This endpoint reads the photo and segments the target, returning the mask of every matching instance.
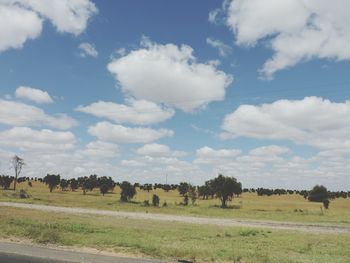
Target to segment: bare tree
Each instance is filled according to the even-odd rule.
[[[15,191],[16,189],[17,179],[21,172],[23,165],[25,165],[24,160],[16,155],[15,156],[11,158],[11,162],[12,168],[13,168],[15,172],[14,189]]]

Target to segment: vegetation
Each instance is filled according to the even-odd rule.
[[[227,202],[232,200],[234,195],[234,194],[238,195],[242,193],[242,188],[241,183],[237,182],[237,180],[233,177],[226,177],[220,174],[220,175],[211,181],[210,180],[210,184],[214,190],[214,191],[216,195],[221,201],[221,205],[222,209],[227,207]]]
[[[133,202],[119,202],[121,191],[120,184],[113,182],[114,188],[109,190],[105,198],[100,198],[103,194],[98,187],[88,190],[83,198],[81,196],[85,190],[80,186],[72,192],[71,188],[78,179],[72,179],[68,180],[70,186],[64,191],[54,191],[51,193],[45,191],[45,186],[41,178],[18,177],[18,181],[20,189],[24,189],[31,198],[25,199],[21,199],[18,191],[0,190],[0,201],[8,201],[34,203],[72,207],[84,207],[111,210],[139,211],[160,213],[216,217],[260,219],[334,224],[343,225],[350,225],[350,199],[347,200],[348,192],[327,192],[331,195],[340,197],[333,200],[331,208],[325,211],[320,210],[319,204],[304,199],[303,191],[285,190],[282,193],[281,189],[269,196],[264,195],[260,196],[256,194],[256,189],[243,189],[243,193],[237,196],[225,210],[219,209],[221,200],[210,194],[206,197],[200,195],[200,187],[195,187],[198,198],[195,201],[195,205],[183,207],[184,201],[182,196],[180,196],[178,190],[167,190],[166,185],[157,184],[153,185],[153,190],[148,191],[140,189],[141,185],[134,184],[136,195],[132,197]],[[161,210],[149,205],[152,201],[152,197],[154,194],[159,197]],[[190,194],[187,199],[187,203],[193,203]],[[203,186],[208,186],[212,187],[210,180]],[[148,207],[144,205],[144,200],[148,200]],[[97,177],[97,182],[102,182],[101,177]],[[168,185],[173,189],[177,189],[175,185]],[[27,186],[30,181],[32,183],[32,187]],[[92,181],[96,181],[94,176],[92,176]],[[88,183],[90,177],[85,177]],[[4,176],[0,176],[1,181]],[[12,184],[9,188],[13,188]]]
[[[136,190],[135,186],[134,186],[130,183],[126,181],[125,181],[120,184],[121,191],[120,196],[120,200],[123,202],[127,202],[131,200],[136,194]]]
[[[25,165],[24,160],[16,155],[11,159],[11,164],[13,169],[14,169],[15,174],[14,183],[14,190],[16,190],[17,181],[18,177],[20,174],[22,170],[22,167]]]
[[[275,231],[245,228],[236,228],[213,226],[202,226],[174,223],[146,220],[125,219],[119,219],[106,216],[79,216],[14,208],[8,208],[0,207],[0,238],[16,237],[29,239],[39,243],[48,244],[46,243],[79,247],[87,247],[142,256],[143,258],[152,257],[171,260],[184,260],[200,262],[211,262],[280,263],[303,262],[332,263],[332,262],[343,263],[350,262],[349,235],[329,235],[298,232]],[[65,195],[68,193],[56,191],[56,195]]]
[[[48,174],[44,177],[43,182],[47,185],[48,185],[50,192],[52,192],[54,188],[56,188],[60,183],[60,175]]]

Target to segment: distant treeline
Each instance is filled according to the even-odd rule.
[[[50,191],[52,191],[56,188],[59,188],[63,191],[76,191],[80,189],[85,193],[98,188],[103,195],[109,192],[113,192],[114,188],[121,185],[123,183],[116,182],[110,177],[105,176],[101,177],[94,175],[87,176],[69,179],[64,179],[59,176],[61,175],[51,175],[49,174],[43,178],[33,177],[35,178],[23,177],[19,177],[17,180],[18,183],[28,182],[29,187],[32,181],[44,183],[48,185]],[[158,183],[152,184],[148,183],[144,184],[137,183],[131,184],[134,188],[139,188],[140,190],[149,191],[161,189],[167,192],[173,190],[178,190],[181,195],[185,196],[184,191],[188,192],[194,187],[198,196],[203,199],[212,199],[217,197],[217,187],[215,183],[214,179],[205,182],[202,186],[193,186],[190,184],[185,182],[178,184],[162,184]],[[297,194],[303,196],[306,200],[310,195],[311,190],[294,190],[278,188],[279,189],[257,188],[242,188],[241,183],[232,184],[234,194],[238,196],[243,192],[246,193],[255,193],[259,196],[286,195]],[[327,195],[329,199],[342,198],[350,197],[350,191],[327,191]],[[9,189],[14,180],[14,176],[0,175],[0,186],[4,189]]]

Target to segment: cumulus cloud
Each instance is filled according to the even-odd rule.
[[[207,44],[208,44],[213,47],[217,49],[218,49],[219,53],[220,56],[225,57],[231,53],[232,51],[231,47],[227,45],[223,42],[219,40],[212,38],[211,39],[210,37],[206,39]]]
[[[69,150],[73,149],[76,140],[74,135],[70,132],[59,132],[46,129],[40,130],[36,130],[26,127],[14,127],[14,128],[0,132],[0,145],[8,147],[16,148],[22,151],[56,151]]]
[[[196,158],[194,162],[199,164],[218,164],[224,162],[231,161],[235,158],[241,154],[241,150],[237,149],[222,149],[216,150],[211,148],[207,146],[204,146],[196,151]]]
[[[100,141],[92,141],[94,142],[89,142],[85,147],[85,148],[76,152],[77,155],[80,156],[96,159],[114,158],[119,156],[120,154],[119,148],[117,144]]]
[[[91,44],[86,42],[79,44],[80,56],[82,57],[86,57],[88,56],[96,58],[98,56],[98,52],[93,44]]]
[[[128,96],[131,96],[137,99],[142,99],[173,106],[188,112],[206,105],[210,102],[223,100],[225,96],[225,90],[232,81],[232,77],[217,69],[213,63],[198,63],[193,54],[193,50],[190,46],[186,45],[177,46],[173,44],[168,44],[164,45],[151,42],[148,38],[144,38],[141,43],[141,48],[130,52],[123,56],[113,59],[108,65],[108,69],[115,77],[121,90]]]
[[[186,152],[182,151],[172,151],[169,147],[169,146],[161,144],[154,143],[152,144],[147,144],[137,149],[136,152],[137,154],[155,157],[178,157],[186,155]]]
[[[147,125],[162,122],[172,117],[176,112],[172,109],[162,107],[152,102],[144,100],[138,100],[130,99],[126,101],[126,104],[121,104],[110,102],[101,101],[93,103],[87,106],[80,106],[75,110],[82,112],[91,114],[95,116],[108,119],[118,123],[128,123],[140,125]]]
[[[1,36],[0,41],[0,52],[6,50],[10,48],[21,48],[25,42],[29,39],[34,39],[38,37],[41,33],[42,29],[42,20],[36,13],[29,10],[24,9],[17,6],[10,6],[0,3],[0,32]]]
[[[33,88],[24,86],[21,86],[17,88],[15,94],[17,98],[25,99],[33,101],[37,103],[42,104],[52,103],[53,101],[48,92]]]
[[[77,125],[78,123],[76,120],[64,114],[48,115],[41,109],[37,107],[18,102],[11,101],[5,100],[0,99],[0,123],[8,125],[17,126],[47,126],[59,129],[69,129]]]
[[[49,20],[59,32],[78,35],[84,31],[90,18],[97,13],[97,9],[91,1],[87,0],[54,0],[48,1],[26,0],[2,0],[0,3],[0,52],[12,48],[21,48],[27,40],[37,38],[41,34],[44,20]]]
[[[115,125],[111,123],[107,122],[100,122],[93,126],[90,126],[88,130],[90,134],[95,136],[99,139],[103,141],[117,143],[149,143],[159,139],[165,137],[173,136],[174,132],[172,130],[164,129],[159,129],[157,130],[149,128],[141,128],[137,127],[135,128],[127,127],[120,125]]]
[[[346,60],[350,59],[350,52],[347,46],[350,39],[350,28],[349,30],[350,17],[348,13],[350,6],[350,2],[346,0],[337,0],[333,1],[321,0],[287,0],[283,1],[275,0],[253,0],[249,1],[239,0],[233,0],[227,9],[227,24],[235,34],[236,42],[238,45],[249,46],[255,46],[261,40],[269,40],[269,46],[274,52],[273,57],[266,61],[261,70],[264,77],[268,78],[272,78],[275,72],[315,58],[339,60]]]
[[[321,149],[342,148],[346,148],[350,149],[350,141],[349,137],[350,127],[350,101],[338,103],[317,97],[306,97],[301,100],[279,100],[270,104],[254,105],[241,105],[234,112],[227,115],[222,124],[222,129],[225,131],[220,135],[224,138],[237,137],[242,136],[263,139],[290,140],[296,143],[310,145]]]

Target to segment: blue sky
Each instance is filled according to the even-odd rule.
[[[320,182],[330,188],[348,190],[350,183],[348,173],[350,142],[349,64],[350,54],[347,47],[350,32],[347,26],[350,22],[344,7],[349,5],[346,0],[312,2],[290,1],[281,6],[273,0],[233,1],[98,1],[56,0],[49,3],[26,0],[0,0],[0,24],[7,25],[0,28],[0,97],[0,139],[1,173],[10,173],[8,159],[15,153],[27,160],[24,175],[41,177],[48,173],[59,173],[66,178],[94,174],[113,176],[117,181],[164,182],[166,173],[171,183],[186,181],[199,184],[219,173],[237,177],[245,187],[260,187],[309,188]]]

